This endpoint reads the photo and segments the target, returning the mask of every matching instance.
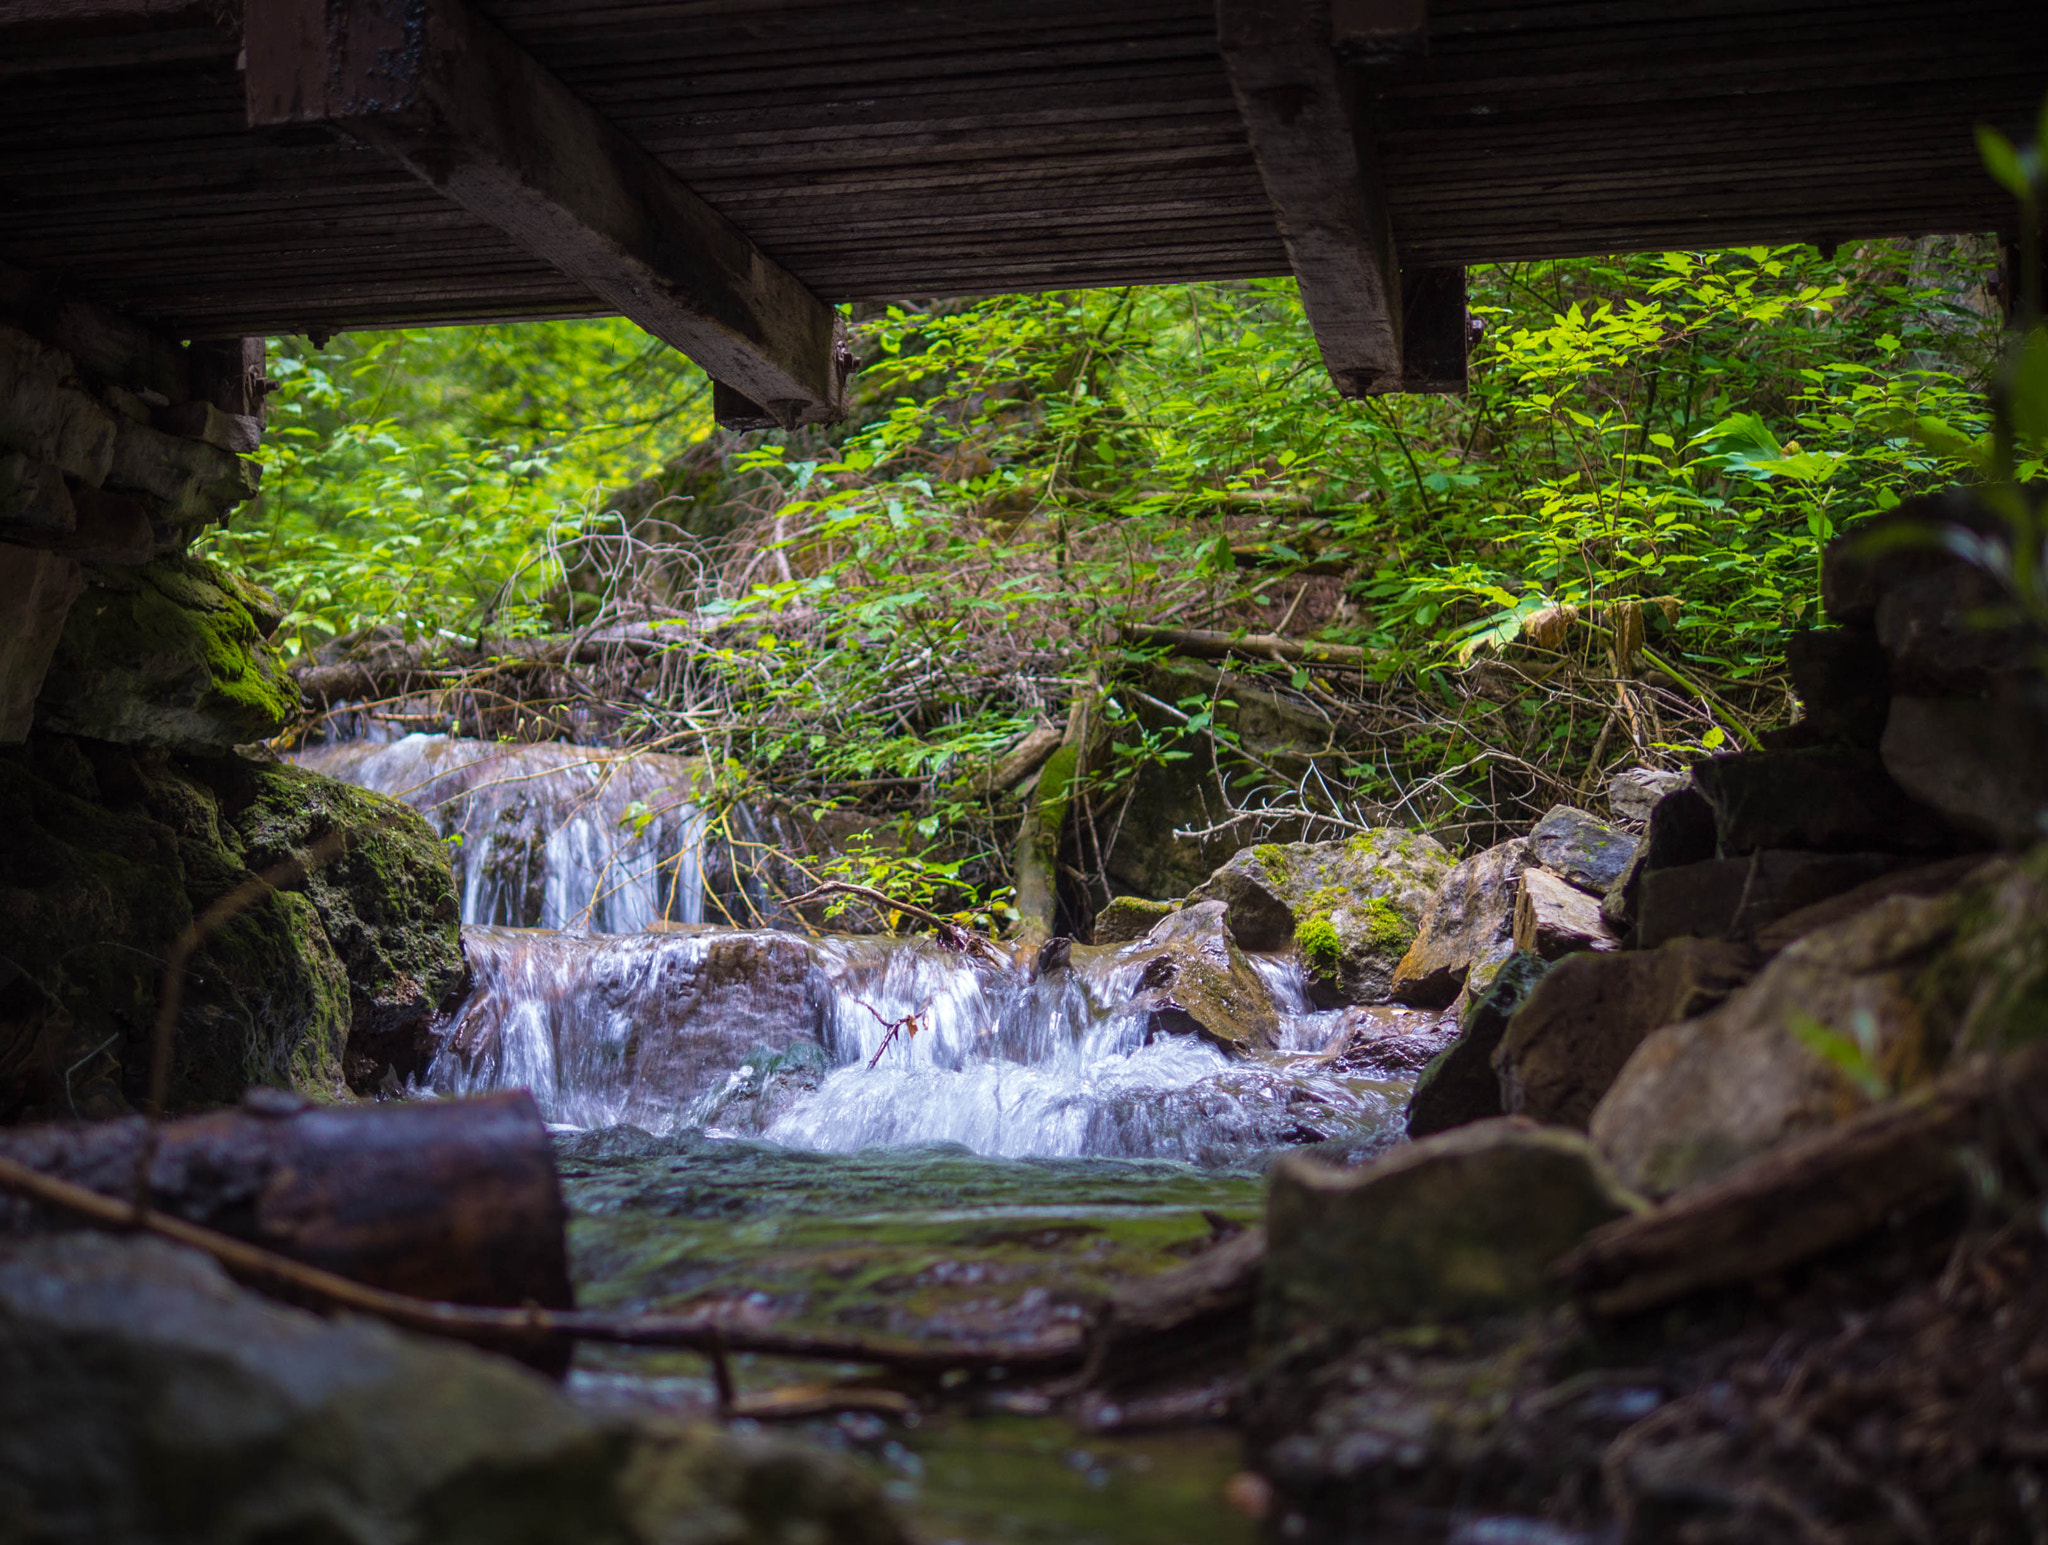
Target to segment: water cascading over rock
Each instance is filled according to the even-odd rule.
[[[1362,1010],[1318,1011],[1298,953],[1241,951],[1216,903],[1169,913],[1146,936],[1113,946],[1075,946],[1065,961],[1004,963],[952,953],[925,939],[704,926],[704,816],[690,801],[699,765],[659,754],[413,736],[382,744],[352,743],[303,753],[306,764],[407,800],[450,840],[463,906],[470,989],[444,1020],[424,1086],[443,1095],[529,1087],[552,1123],[587,1129],[629,1124],[662,1135],[692,1127],[821,1151],[942,1141],[994,1155],[1155,1157],[1221,1163],[1287,1144],[1366,1140],[1392,1129],[1401,1070],[1336,1066],[1319,1056]]]

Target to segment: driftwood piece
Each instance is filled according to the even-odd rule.
[[[1273,634],[1238,634],[1221,630],[1176,628],[1146,624],[1126,624],[1122,630],[1127,641],[1137,645],[1165,648],[1175,653],[1203,659],[1239,658],[1304,664],[1327,669],[1363,670],[1373,663],[1377,653],[1359,646],[1299,640]]]
[[[1883,1225],[1958,1195],[1969,1176],[1973,1152],[1982,1163],[2036,1169],[2048,1127],[2048,1043],[2039,1043],[2000,1059],[1983,1059],[1919,1092],[1771,1152],[1723,1179],[1681,1194],[1662,1208],[1597,1229],[1555,1267],[1600,1315],[1618,1316],[1655,1308],[1700,1290],[1750,1281],[1804,1262]]]
[[[524,639],[487,640],[482,648],[452,647],[440,641],[377,648],[361,659],[300,666],[291,672],[304,700],[318,711],[348,702],[384,701],[461,686],[464,679],[496,671],[601,664],[625,654],[645,659],[681,643],[688,635],[682,630],[658,630],[635,626],[631,632],[618,630]]]
[[[148,1158],[146,1204],[154,1210],[356,1282],[412,1296],[472,1305],[573,1307],[563,1230],[566,1217],[548,1133],[531,1096],[520,1090],[471,1100],[354,1107],[308,1106],[276,1091],[260,1091],[248,1106],[161,1125]],[[84,1125],[33,1127],[0,1132],[0,1157],[132,1207],[151,1124],[134,1118]],[[0,1228],[17,1231],[70,1220],[28,1201],[0,1198]]]
[[[680,1347],[717,1356],[741,1352],[840,1362],[865,1362],[935,1376],[957,1369],[1003,1368],[1034,1372],[1055,1372],[1080,1362],[1083,1338],[1069,1325],[1028,1342],[948,1345],[781,1328],[723,1307],[678,1315],[615,1315],[538,1307],[479,1307],[425,1299],[366,1285],[170,1214],[153,1211],[0,1156],[0,1189],[107,1228],[149,1232],[209,1254],[241,1281],[301,1302],[375,1315],[400,1328],[518,1353],[543,1366],[565,1354],[576,1339],[628,1345]]]

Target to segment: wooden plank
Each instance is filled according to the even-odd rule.
[[[844,382],[851,360],[832,310],[656,161],[460,0],[249,0],[245,24],[247,111],[252,126],[330,122],[384,150],[424,182],[581,283],[651,333],[678,348],[784,426],[834,421],[844,414]]]
[[[1399,279],[1391,227],[1368,136],[1361,133],[1352,73],[1340,64],[1331,43],[1328,0],[1218,0],[1219,42],[1236,99],[1326,366],[1341,395],[1355,397],[1403,388]]]

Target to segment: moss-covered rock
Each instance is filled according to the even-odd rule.
[[[460,989],[466,975],[460,940],[458,899],[446,848],[418,813],[401,802],[295,766],[243,763],[228,795],[232,828],[248,867],[263,872],[294,861],[303,874],[289,882],[310,904],[346,975],[349,1010],[348,1072],[351,1085],[367,1092],[389,1070],[402,1079],[421,1071],[432,1049],[425,1031],[433,1011]]]
[[[297,769],[235,757],[199,758],[37,732],[25,746],[0,752],[0,959],[0,1118],[113,1115],[144,1097],[165,970],[196,925],[200,936],[181,978],[170,1081],[170,1103],[181,1110],[236,1100],[250,1083],[290,1087],[323,1099],[342,1093],[345,1053],[359,1088],[413,1068],[429,1015],[463,980],[452,880],[440,845],[406,806]]]
[[[45,730],[188,753],[217,754],[276,735],[298,718],[298,694],[233,581],[206,560],[172,553],[140,567],[88,567],[85,591],[74,601],[36,703],[36,726]]]
[[[1179,903],[1126,896],[1113,897],[1096,915],[1093,924],[1093,942],[1099,945],[1124,943],[1145,937],[1158,923],[1178,909]]]
[[[1198,1033],[1226,1048],[1239,1051],[1270,1048],[1278,1041],[1279,1013],[1270,988],[1240,950],[1226,922],[1224,905],[1211,899],[1168,914],[1146,936],[1140,949],[1120,960],[1120,969],[1135,971],[1136,998],[1148,1014],[1148,1034]]]
[[[1221,900],[1232,933],[1246,949],[1265,950],[1299,946],[1319,995],[1329,1001],[1360,1003],[1385,999],[1395,967],[1415,937],[1421,917],[1451,866],[1450,854],[1431,838],[1396,828],[1381,828],[1335,843],[1262,844],[1240,852],[1191,895],[1189,901]]]

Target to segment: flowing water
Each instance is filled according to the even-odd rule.
[[[689,799],[696,769],[680,759],[560,746],[506,746],[415,736],[308,752],[305,764],[409,801],[452,843],[472,985],[444,1022],[422,1095],[528,1087],[559,1132],[579,1298],[590,1306],[654,1311],[726,1303],[798,1324],[983,1340],[1033,1336],[1084,1317],[1118,1284],[1174,1267],[1259,1214],[1263,1167],[1275,1151],[1306,1145],[1354,1161],[1393,1140],[1429,1017],[1393,1009],[1317,1010],[1293,955],[1249,956],[1279,1031],[1251,1051],[1161,1029],[1142,981],[1146,945],[1079,947],[1056,969],[956,955],[929,941],[703,925],[704,817]],[[1080,1426],[996,1393],[912,1432],[858,1416],[811,1424],[813,1437],[865,1456],[932,1539],[1184,1544],[1251,1538],[1250,1526],[1217,1509],[1234,1442],[1218,1429],[1148,1438],[1113,1408]],[[701,1365],[689,1355],[585,1349],[574,1385],[589,1402],[703,1410],[711,1396]],[[816,1375],[741,1360],[743,1388]],[[1339,1056],[1366,1031],[1409,1055]]]

